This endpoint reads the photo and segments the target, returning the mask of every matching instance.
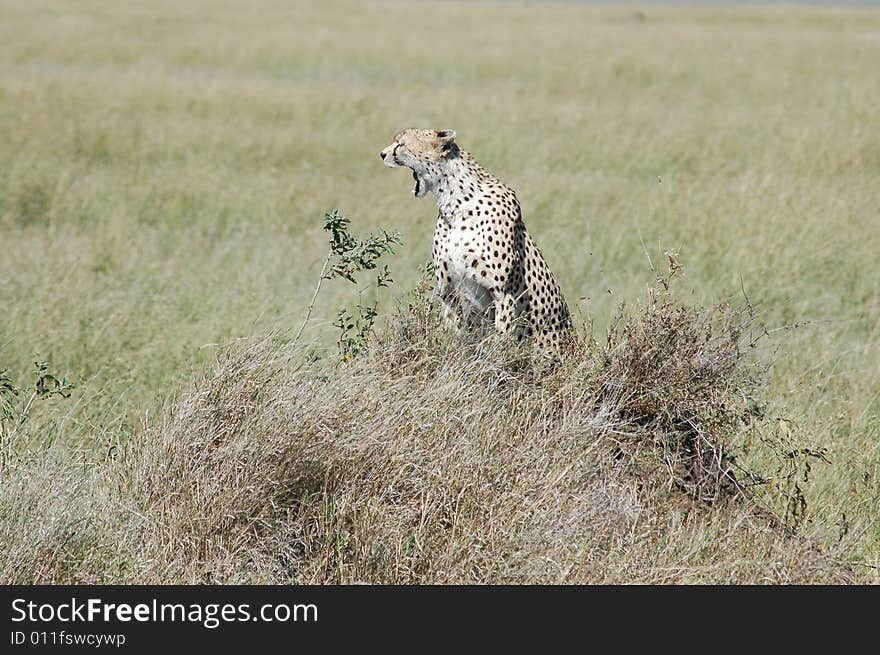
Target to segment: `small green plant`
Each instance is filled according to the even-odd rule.
[[[341,358],[346,362],[364,353],[368,348],[368,339],[373,329],[375,320],[377,316],[376,302],[365,306],[357,305],[357,315],[350,314],[347,309],[341,308],[333,325],[340,330],[340,336],[337,342]]]
[[[8,373],[8,369],[0,369],[0,473],[4,472],[9,460],[13,441],[24,424],[28,421],[33,404],[37,400],[45,400],[56,396],[69,397],[73,386],[66,378],[59,378],[51,372],[49,362],[36,361],[32,373],[36,381],[26,387],[18,387]]]
[[[360,239],[350,232],[350,219],[342,215],[337,208],[325,214],[323,229],[329,233],[330,250],[324,263],[312,298],[295,340],[299,340],[309,319],[324,280],[341,278],[358,285],[358,274],[367,271],[376,271],[376,288],[388,287],[393,281],[387,264],[380,265],[380,261],[386,254],[394,254],[393,246],[402,244],[399,233],[389,233],[382,229],[376,234],[371,233],[364,239]],[[354,313],[343,307],[339,311],[333,325],[341,331],[337,342],[341,359],[347,361],[366,352],[377,314],[377,301],[365,304],[358,303]]]

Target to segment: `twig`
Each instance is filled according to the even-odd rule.
[[[294,340],[295,341],[299,340],[309,319],[315,303],[323,281],[325,277],[326,272],[333,253],[329,253],[324,263],[311,301],[307,308],[306,315]]]
[[[659,279],[659,276],[646,246],[641,234],[640,229],[638,234],[641,245],[644,252],[649,262],[650,267],[652,271],[655,275],[655,277]]]
[[[17,433],[20,427],[27,421],[31,407],[38,395],[38,391],[34,390],[19,415],[19,419],[15,426],[6,434],[6,440],[9,444]]]

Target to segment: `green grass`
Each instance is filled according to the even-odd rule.
[[[0,303],[0,362],[23,380],[38,355],[78,385],[71,400],[39,403],[32,416],[33,433],[93,461],[153,423],[163,404],[183,393],[225,345],[275,329],[291,337],[304,314],[327,249],[321,224],[324,211],[339,206],[361,233],[380,226],[401,232],[406,244],[391,261],[398,291],[414,287],[429,253],[435,211],[430,200],[413,200],[409,175],[383,168],[377,153],[404,126],[454,128],[460,145],[518,192],[527,223],[573,305],[604,335],[620,300],[634,301],[652,279],[647,255],[659,266],[667,249],[679,252],[686,274],[677,288],[689,303],[710,304],[747,295],[773,334],[764,356],[772,362],[767,397],[781,427],[814,447],[827,447],[831,465],[817,465],[806,488],[809,518],[817,539],[830,548],[846,523],[856,559],[875,566],[880,558],[880,200],[880,134],[875,125],[880,98],[880,12],[874,10],[621,8],[545,4],[418,2],[155,2],[145,9],[94,2],[0,2]],[[304,337],[332,351],[336,308],[352,301],[350,288],[326,286]]]

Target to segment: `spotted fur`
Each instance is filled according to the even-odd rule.
[[[499,332],[513,334],[518,340],[534,338],[539,346],[556,347],[561,336],[572,329],[569,310],[558,284],[523,222],[521,209],[514,191],[492,176],[455,143],[455,132],[448,130],[407,129],[399,133],[380,154],[386,166],[411,168],[415,181],[414,194],[420,198],[430,191],[434,193],[439,211],[433,239],[433,257],[437,290],[446,320],[459,331],[493,324]]]

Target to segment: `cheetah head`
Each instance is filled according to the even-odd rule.
[[[398,133],[391,144],[381,151],[380,156],[387,167],[407,167],[412,170],[415,183],[412,193],[419,199],[435,188],[448,160],[458,155],[458,148],[454,141],[456,134],[453,130],[437,130],[409,128]]]

